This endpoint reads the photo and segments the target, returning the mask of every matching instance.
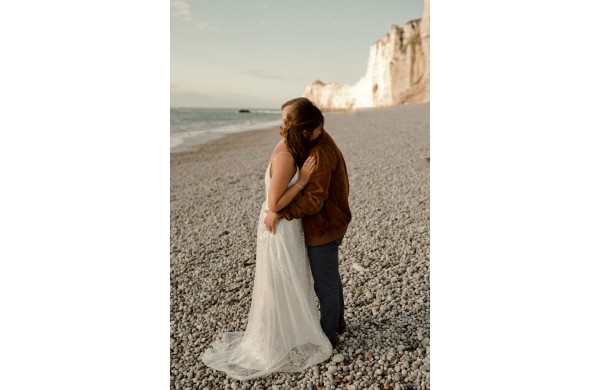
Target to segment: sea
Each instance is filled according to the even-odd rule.
[[[170,108],[170,143],[171,151],[183,150],[187,146],[205,143],[229,134],[261,129],[276,128],[281,125],[281,109],[223,108]],[[248,112],[239,112],[243,110]]]

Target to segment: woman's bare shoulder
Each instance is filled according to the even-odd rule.
[[[288,155],[293,160],[291,153],[287,147],[286,143],[282,141],[280,141],[275,147],[273,150],[269,160],[271,162],[273,162],[274,158],[278,158],[283,155]]]

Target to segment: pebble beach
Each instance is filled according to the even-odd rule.
[[[277,129],[260,130],[231,135],[181,152],[171,153],[170,236],[170,317],[171,389],[430,389],[430,317],[429,124],[429,103],[425,103],[325,114],[325,129],[334,139],[345,156],[350,182],[350,202],[353,218],[340,250],[340,272],[344,289],[347,330],[330,359],[299,373],[275,373],[255,380],[237,381],[205,366],[199,356],[222,332],[244,331],[249,310],[253,283],[258,217],[265,194],[264,176],[270,154],[280,138]]]

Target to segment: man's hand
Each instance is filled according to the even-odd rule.
[[[278,223],[279,219],[276,213],[274,212],[269,211],[266,216],[264,220],[265,226],[266,224],[266,229],[274,234],[275,234],[276,230],[276,224]]]

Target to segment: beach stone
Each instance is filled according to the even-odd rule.
[[[340,363],[344,361],[344,356],[341,354],[337,354],[332,357],[332,361],[336,363]]]
[[[376,296],[374,304],[377,306],[381,305],[382,295],[381,290],[379,290],[376,292]]]

